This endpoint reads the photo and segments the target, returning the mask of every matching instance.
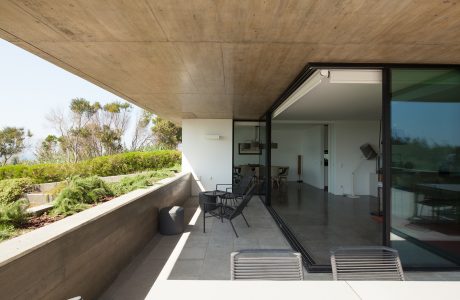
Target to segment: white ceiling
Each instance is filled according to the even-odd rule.
[[[327,78],[323,78],[320,84],[315,87],[309,92],[289,107],[274,119],[279,120],[321,121],[340,121],[363,120],[379,120],[381,116],[382,101],[381,83],[376,83],[372,84],[366,83],[330,83]]]

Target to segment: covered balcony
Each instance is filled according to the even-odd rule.
[[[338,121],[337,128],[345,131],[343,141],[351,141],[349,132],[370,128],[366,118],[355,116],[356,126],[344,126],[345,120],[331,115],[332,108],[354,114],[361,103],[353,107],[344,102],[344,91],[337,89],[332,93],[337,103],[315,96],[313,106],[304,105],[305,113],[296,119],[294,115],[300,110],[291,105],[301,97],[295,92],[301,88],[305,102],[314,88],[327,88],[332,69],[351,68],[350,64],[359,64],[356,68],[378,68],[379,83],[375,107],[384,110],[372,119],[374,145],[384,144],[385,172],[391,172],[391,94],[411,96],[401,102],[418,103],[412,96],[436,95],[440,103],[458,104],[458,79],[446,94],[449,102],[438,93],[453,81],[445,75],[460,64],[459,5],[453,1],[0,1],[0,37],[159,116],[182,126],[182,173],[147,190],[138,190],[17,238],[0,244],[0,299],[67,299],[81,295],[84,299],[280,299],[281,298],[317,299],[458,299],[459,272],[405,272],[407,282],[334,282],[330,273],[304,273],[304,281],[230,281],[230,253],[241,249],[293,249],[285,236],[285,225],[273,217],[257,194],[244,210],[250,228],[240,216],[234,220],[237,238],[227,220],[206,218],[206,232],[196,196],[202,190],[213,190],[218,183],[232,183],[232,167],[257,164],[267,170],[291,167],[292,194],[295,202],[299,197],[296,183],[301,181],[301,145],[296,150],[293,141],[311,141],[303,132],[317,133],[323,143],[316,151],[321,160],[315,160],[315,167],[323,166],[326,140],[329,147],[345,148],[324,138],[329,122]],[[360,165],[359,146],[369,142],[369,138],[352,145],[358,163],[350,164],[348,156],[335,165],[341,170],[349,168],[341,183],[333,189],[343,202],[353,208],[355,172]],[[158,210],[170,206],[184,206],[186,230],[177,236],[163,236],[158,233]],[[404,70],[398,85],[398,68],[435,64],[426,68],[448,68],[441,73],[411,75]],[[235,144],[235,120],[254,122],[248,136]],[[455,244],[437,239],[432,248],[442,246],[458,254],[458,218],[455,229],[444,234],[455,237]],[[442,120],[458,139],[458,116],[450,113],[437,113]],[[418,200],[403,189],[394,197],[405,211],[417,211],[406,199]],[[328,232],[309,228],[315,239],[307,239],[316,249]],[[293,109],[292,119],[278,114],[280,120],[272,120],[278,105]],[[391,212],[384,208],[387,233],[384,245],[390,245]],[[383,176],[387,204],[390,203],[391,176]],[[252,155],[255,161],[234,162],[236,152]],[[410,161],[402,161],[400,165],[412,173],[416,170]],[[328,249],[321,244],[322,257],[328,263]],[[434,170],[436,173],[457,174],[448,168]],[[318,81],[310,84],[306,80],[316,71]],[[356,211],[350,210],[347,217],[356,222]],[[423,226],[409,228],[412,231],[424,232]],[[325,116],[310,108],[322,107]],[[326,212],[320,222],[333,218]],[[406,247],[409,258],[414,258],[412,249]],[[458,153],[445,162],[458,161]],[[286,200],[273,194],[278,204]],[[370,96],[362,97],[362,103],[368,104]],[[423,225],[423,218],[409,218]],[[334,83],[343,86],[350,78]],[[359,83],[367,88],[376,82]],[[437,114],[429,110],[426,120]],[[302,122],[310,128],[296,129]],[[372,179],[377,183],[379,179],[375,170]],[[325,191],[322,183],[320,196],[333,190]],[[448,114],[455,122],[444,122]],[[413,123],[427,123],[424,119],[416,119]],[[354,223],[358,233],[364,226]],[[427,83],[434,83],[435,89],[429,90]],[[401,177],[402,185],[407,185],[405,175]],[[338,62],[340,66],[331,67],[330,62]],[[349,94],[351,100],[357,100],[356,94]],[[290,158],[289,166],[281,158]],[[322,213],[324,201],[318,201]],[[361,184],[369,191],[371,184]],[[345,240],[347,235],[335,234]]]

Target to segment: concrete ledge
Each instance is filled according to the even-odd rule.
[[[171,205],[181,205],[190,195],[190,173],[181,173],[173,177],[162,180],[150,188],[137,190],[74,215],[0,244],[0,289],[3,294],[15,299],[65,299],[79,295],[87,299],[94,299],[105,289],[128,262],[152,237],[157,231],[158,209]]]
[[[339,300],[398,300],[415,299],[419,300],[446,299],[458,300],[459,282],[440,282],[376,281],[228,281],[206,280],[200,281],[168,280],[156,281],[145,300],[162,299],[171,299],[172,291],[174,291],[174,299],[201,300],[214,300],[218,294],[218,300],[255,299],[273,300],[291,298],[308,299]],[[221,291],[232,291],[226,293]]]

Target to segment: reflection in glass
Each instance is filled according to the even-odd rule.
[[[266,144],[267,140],[267,132],[266,121],[262,119],[259,123],[259,137],[261,145],[261,154],[259,157],[259,175],[258,179],[259,185],[259,195],[262,200],[266,203],[266,196],[267,183],[266,166],[265,168],[267,156],[266,158],[267,149]]]
[[[392,145],[391,172],[392,176],[391,211],[392,246],[400,251],[403,264],[407,266],[441,267],[458,265],[460,261],[460,90],[460,72],[456,70],[436,70],[392,69],[391,128],[391,141]]]
[[[244,176],[254,176],[254,180],[258,183],[260,182],[261,163],[263,154],[263,144],[261,140],[265,139],[265,125],[264,122],[254,121],[234,121],[233,156],[233,179],[234,183],[238,183]]]

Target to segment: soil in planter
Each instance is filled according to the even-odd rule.
[[[31,230],[42,227],[46,225],[62,219],[65,217],[61,216],[51,216],[47,214],[45,214],[38,216],[34,216],[27,218],[26,222],[23,223],[20,227],[21,229],[30,230]]]

